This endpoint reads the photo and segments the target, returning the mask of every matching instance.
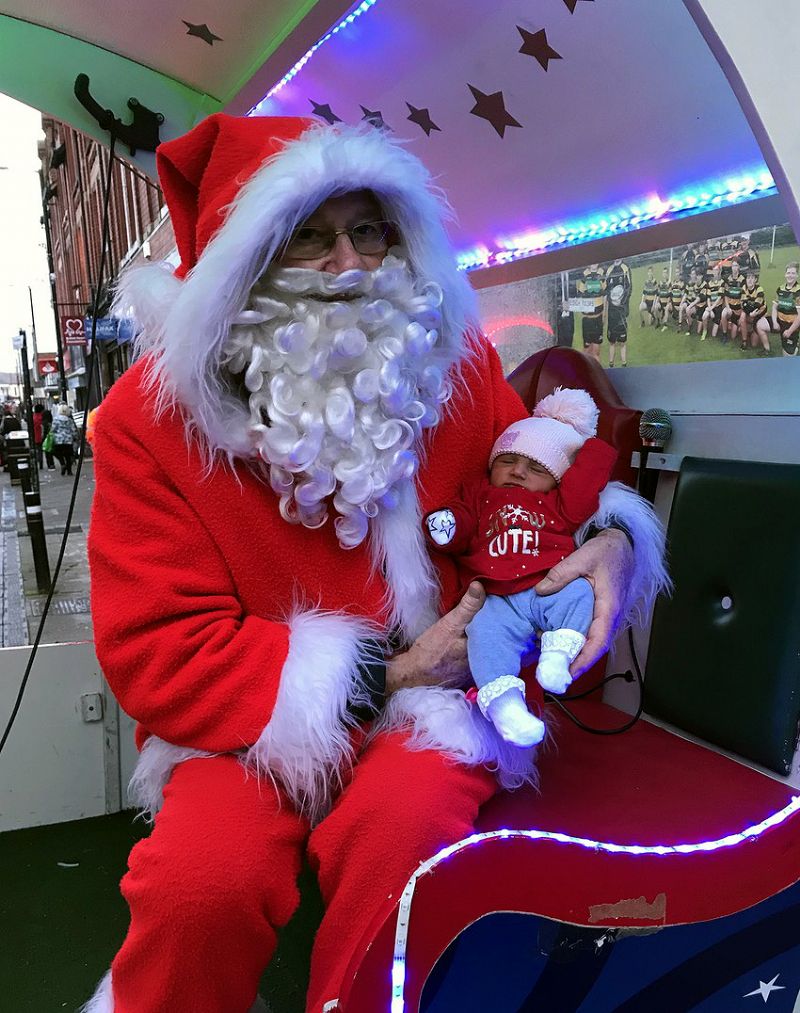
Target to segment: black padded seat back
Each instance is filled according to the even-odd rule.
[[[685,458],[678,479],[668,529],[669,562],[675,589],[672,599],[660,598],[654,613],[645,682],[645,711],[705,740],[784,775],[790,773],[800,722],[800,466],[691,458]]]

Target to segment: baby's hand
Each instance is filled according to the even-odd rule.
[[[438,545],[445,545],[452,541],[455,534],[456,526],[456,522],[455,517],[452,511],[448,509],[444,509],[433,512],[426,517],[426,523],[429,534],[432,540]]]

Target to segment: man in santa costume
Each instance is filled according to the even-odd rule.
[[[328,128],[300,119],[241,119],[218,114],[158,150],[158,165],[182,260],[177,273],[152,265],[126,276],[117,303],[138,322],[141,357],[105,399],[95,433],[96,486],[90,543],[96,649],[105,674],[123,708],[138,721],[140,760],[131,785],[134,800],[156,815],[153,833],[134,847],[121,888],[132,912],[128,936],[87,1009],[99,1013],[245,1013],[256,1003],[259,979],[298,900],[296,881],[304,851],[317,875],[327,910],[314,947],[307,1010],[333,1008],[345,970],[380,904],[399,891],[420,860],[470,833],[479,808],[499,789],[533,779],[535,751],[506,744],[462,692],[469,678],[463,630],[483,601],[477,584],[459,602],[457,570],[448,556],[430,560],[420,518],[481,472],[497,435],[527,412],[505,381],[493,348],[478,333],[471,287],[455,265],[442,223],[444,204],[419,161],[377,129]],[[553,571],[544,591],[586,574],[596,589],[595,622],[574,670],[584,669],[606,649],[613,625],[633,614],[663,582],[662,534],[647,504],[614,483],[603,495],[591,538]]]

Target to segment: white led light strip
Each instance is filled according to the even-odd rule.
[[[400,899],[397,918],[393,961],[391,974],[392,990],[390,1013],[404,1013],[405,1005],[404,992],[407,939],[412,900],[417,881],[455,853],[490,839],[526,838],[532,840],[551,840],[560,843],[576,845],[590,850],[639,855],[691,854],[698,852],[708,852],[731,847],[760,836],[769,829],[782,823],[800,810],[800,796],[794,796],[789,804],[766,819],[739,832],[716,840],[689,844],[641,846],[601,842],[548,831],[503,829],[496,831],[475,834],[443,849],[419,866],[409,880]]]
[[[378,0],[364,0],[306,52],[278,83],[274,85],[271,89],[247,114],[249,116],[257,114],[261,107],[265,103],[295,77],[308,62],[320,47],[341,31],[346,28],[375,4]]]

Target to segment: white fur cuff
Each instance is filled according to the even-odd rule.
[[[341,783],[341,770],[353,760],[350,729],[354,723],[348,708],[368,705],[369,701],[359,678],[359,665],[368,660],[369,643],[375,639],[376,631],[366,620],[344,614],[310,611],[295,613],[289,620],[290,633],[289,652],[282,671],[277,700],[270,719],[258,740],[245,754],[245,763],[275,778],[287,793],[298,810],[317,823],[330,808],[332,788]]]
[[[91,999],[81,1007],[79,1013],[113,1013],[114,1005],[112,987],[112,973],[110,969],[99,983],[95,992]]]
[[[207,758],[215,754],[200,750],[173,745],[153,735],[145,742],[128,786],[128,799],[135,807],[142,810],[151,822],[163,805],[163,791],[171,776],[174,766],[188,759]]]
[[[341,768],[352,761],[350,729],[354,722],[348,709],[368,705],[370,700],[359,679],[359,665],[366,661],[377,632],[368,621],[344,614],[309,611],[296,613],[287,621],[290,629],[289,651],[281,673],[277,699],[270,719],[256,743],[243,754],[244,762],[278,781],[298,810],[316,822],[329,809],[331,790],[339,782]],[[179,762],[217,755],[206,751],[173,745],[152,735],[145,743],[128,788],[129,800],[152,819],[163,805],[163,790]]]
[[[601,529],[616,520],[620,521],[630,533],[634,546],[634,569],[622,610],[622,626],[627,626],[635,622],[643,624],[647,621],[657,595],[671,590],[671,583],[665,567],[665,532],[663,526],[648,502],[623,483],[611,481],[601,493],[598,512],[579,528],[575,537],[577,546],[583,544],[590,529],[594,526]]]
[[[410,731],[407,747],[412,750],[434,750],[442,752],[453,761],[469,766],[483,765],[494,772],[502,788],[515,789],[526,783],[537,785],[536,747],[524,748],[505,742],[476,706],[470,704],[462,691],[437,687],[419,687],[397,691],[391,695],[382,714],[370,735],[393,731]]]

